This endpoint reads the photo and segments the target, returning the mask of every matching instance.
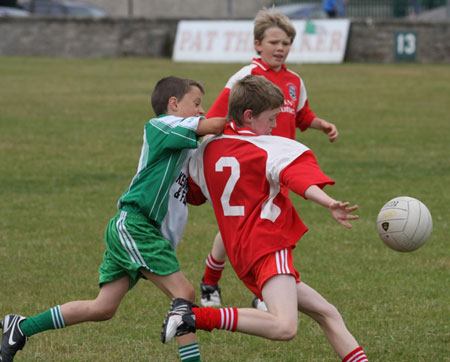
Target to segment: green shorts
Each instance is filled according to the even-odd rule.
[[[169,242],[164,238],[156,227],[142,214],[119,210],[118,214],[110,221],[106,229],[105,236],[106,249],[102,265],[99,268],[99,282],[100,286],[104,283],[114,281],[126,276],[130,276],[130,289],[136,284],[139,279],[144,277],[140,270],[143,269],[159,275],[168,275],[180,270],[180,267],[174,251]]]

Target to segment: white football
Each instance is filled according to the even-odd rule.
[[[404,252],[414,251],[424,245],[431,235],[432,229],[432,217],[427,207],[420,201],[414,198],[406,196],[394,198],[385,204],[381,209],[377,218],[377,230],[380,237],[387,246],[397,251]]]

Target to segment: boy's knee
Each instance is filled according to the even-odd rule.
[[[342,318],[337,308],[333,305],[329,303],[328,304],[325,311],[325,315],[329,318],[336,319],[340,319]]]
[[[333,305],[327,302],[327,304],[323,306],[323,307],[319,314],[320,318],[319,323],[325,325],[332,323],[334,324],[343,322],[342,316],[341,315],[337,308]]]
[[[298,327],[298,323],[296,318],[294,322],[293,320],[287,321],[281,321],[278,325],[278,339],[281,341],[289,341],[293,339],[297,334]]]
[[[114,317],[117,310],[117,308],[107,308],[98,312],[97,316],[98,315],[101,321],[105,321],[110,319]]]
[[[118,308],[110,306],[98,305],[97,307],[96,305],[92,311],[93,315],[94,314],[92,319],[96,321],[105,321],[110,319],[113,318]]]
[[[116,312],[116,310],[110,309],[111,310],[106,310],[104,311],[100,314],[102,318],[103,321],[109,320],[109,319],[113,318]]]

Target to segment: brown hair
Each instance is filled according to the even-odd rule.
[[[231,89],[229,100],[228,113],[227,117],[228,121],[234,120],[238,126],[243,126],[243,118],[242,118],[244,111],[248,109],[252,110],[255,116],[257,116],[265,111],[281,107],[284,101],[284,97],[280,88],[262,76],[248,75],[235,83]]]
[[[269,10],[265,8],[258,12],[254,20],[254,40],[258,40],[260,43],[264,39],[266,30],[273,27],[277,27],[283,30],[288,36],[291,40],[291,44],[296,36],[296,31],[290,19],[285,15],[278,11],[274,10]]]
[[[152,107],[157,117],[167,112],[168,101],[172,97],[176,97],[179,101],[190,91],[191,87],[198,87],[203,94],[205,93],[203,88],[201,84],[196,81],[189,79],[185,78],[181,78],[173,76],[168,76],[158,81],[154,89],[151,98]]]

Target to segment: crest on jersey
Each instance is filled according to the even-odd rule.
[[[295,100],[297,98],[296,89],[294,85],[290,84],[288,85],[289,93],[290,97]]]

